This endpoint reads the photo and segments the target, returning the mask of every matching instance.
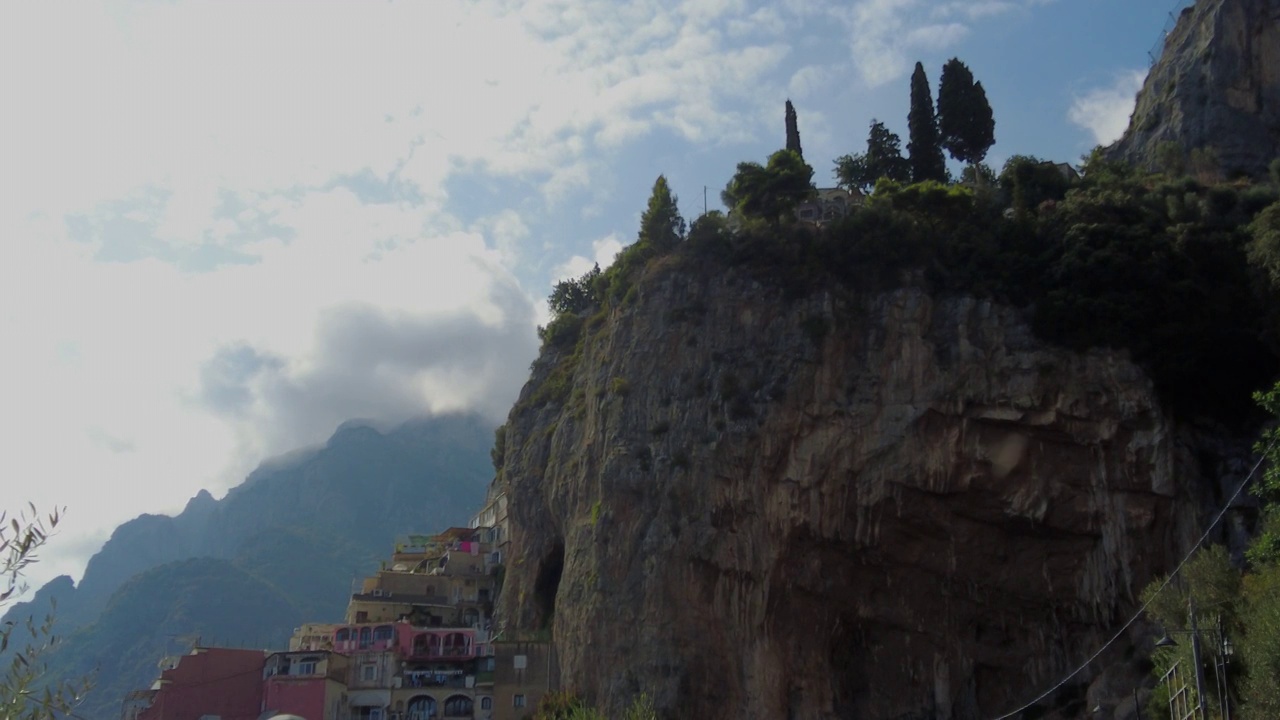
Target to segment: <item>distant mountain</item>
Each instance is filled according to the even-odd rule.
[[[176,649],[175,637],[200,634],[204,642],[280,647],[296,624],[337,620],[342,616],[354,577],[368,573],[399,536],[465,523],[479,507],[493,472],[489,456],[494,426],[469,415],[413,420],[384,433],[360,421],[343,424],[323,447],[299,451],[265,462],[220,501],[202,490],[178,516],[144,515],[121,525],[91,560],[78,586],[65,577],[56,578],[5,615],[8,620],[45,612],[51,598],[57,601],[58,631],[68,639],[50,659],[50,677],[73,677],[97,667],[98,680],[82,716],[115,717],[124,692],[150,683],[161,655]]]

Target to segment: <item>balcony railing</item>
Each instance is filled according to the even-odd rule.
[[[395,638],[382,640],[365,642],[364,643],[358,640],[336,641],[333,644],[334,651],[340,653],[347,654],[359,652],[377,652],[392,649],[395,645]]]
[[[466,688],[466,676],[460,675],[451,675],[443,676],[433,673],[421,673],[409,672],[404,674],[403,686],[407,688],[450,688],[461,689]]]
[[[461,659],[475,657],[475,646],[458,646],[444,645],[442,646],[416,646],[411,649],[408,656],[411,659],[436,658]]]

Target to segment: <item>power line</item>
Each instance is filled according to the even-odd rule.
[[[1026,710],[1040,702],[1059,689],[1091,664],[1126,632],[1143,614],[1152,602],[1164,591],[1202,544],[1206,541],[1213,530],[1223,518],[1257,471],[1280,437],[1274,436],[1251,470],[1201,536],[1157,590],[1111,638],[1082,664],[1051,687],[1026,704],[1008,713],[998,716],[992,720],[1006,720]]]

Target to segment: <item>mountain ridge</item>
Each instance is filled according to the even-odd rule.
[[[201,489],[176,516],[146,514],[120,525],[89,563],[78,585],[65,575],[54,579],[5,613],[5,620],[46,613],[56,599],[56,631],[65,641],[49,658],[49,679],[79,676],[95,668],[87,659],[129,658],[129,662],[102,662],[96,685],[83,709],[90,717],[115,716],[123,693],[152,681],[155,661],[173,649],[155,634],[207,633],[206,641],[283,643],[296,623],[339,619],[349,598],[351,579],[381,559],[398,536],[465,522],[481,504],[491,473],[492,424],[472,415],[448,415],[415,419],[380,431],[366,422],[344,423],[326,443],[266,460],[220,500]],[[192,601],[193,596],[228,597],[228,583],[272,606],[267,620],[252,619],[240,633],[234,618],[220,613],[218,604]],[[139,613],[153,614],[164,622],[138,625],[143,637],[125,636],[111,630],[116,625],[143,621]]]

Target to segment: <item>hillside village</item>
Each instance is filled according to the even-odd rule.
[[[544,694],[558,686],[552,648],[546,637],[517,637],[504,633],[493,612],[510,549],[505,492],[491,489],[485,505],[467,527],[452,527],[433,535],[411,535],[398,544],[379,570],[355,587],[342,623],[309,623],[295,629],[287,650],[275,651],[194,645],[188,654],[162,659],[160,676],[150,688],[129,693],[121,709],[121,720],[426,720],[438,719],[513,720],[531,715]]]

